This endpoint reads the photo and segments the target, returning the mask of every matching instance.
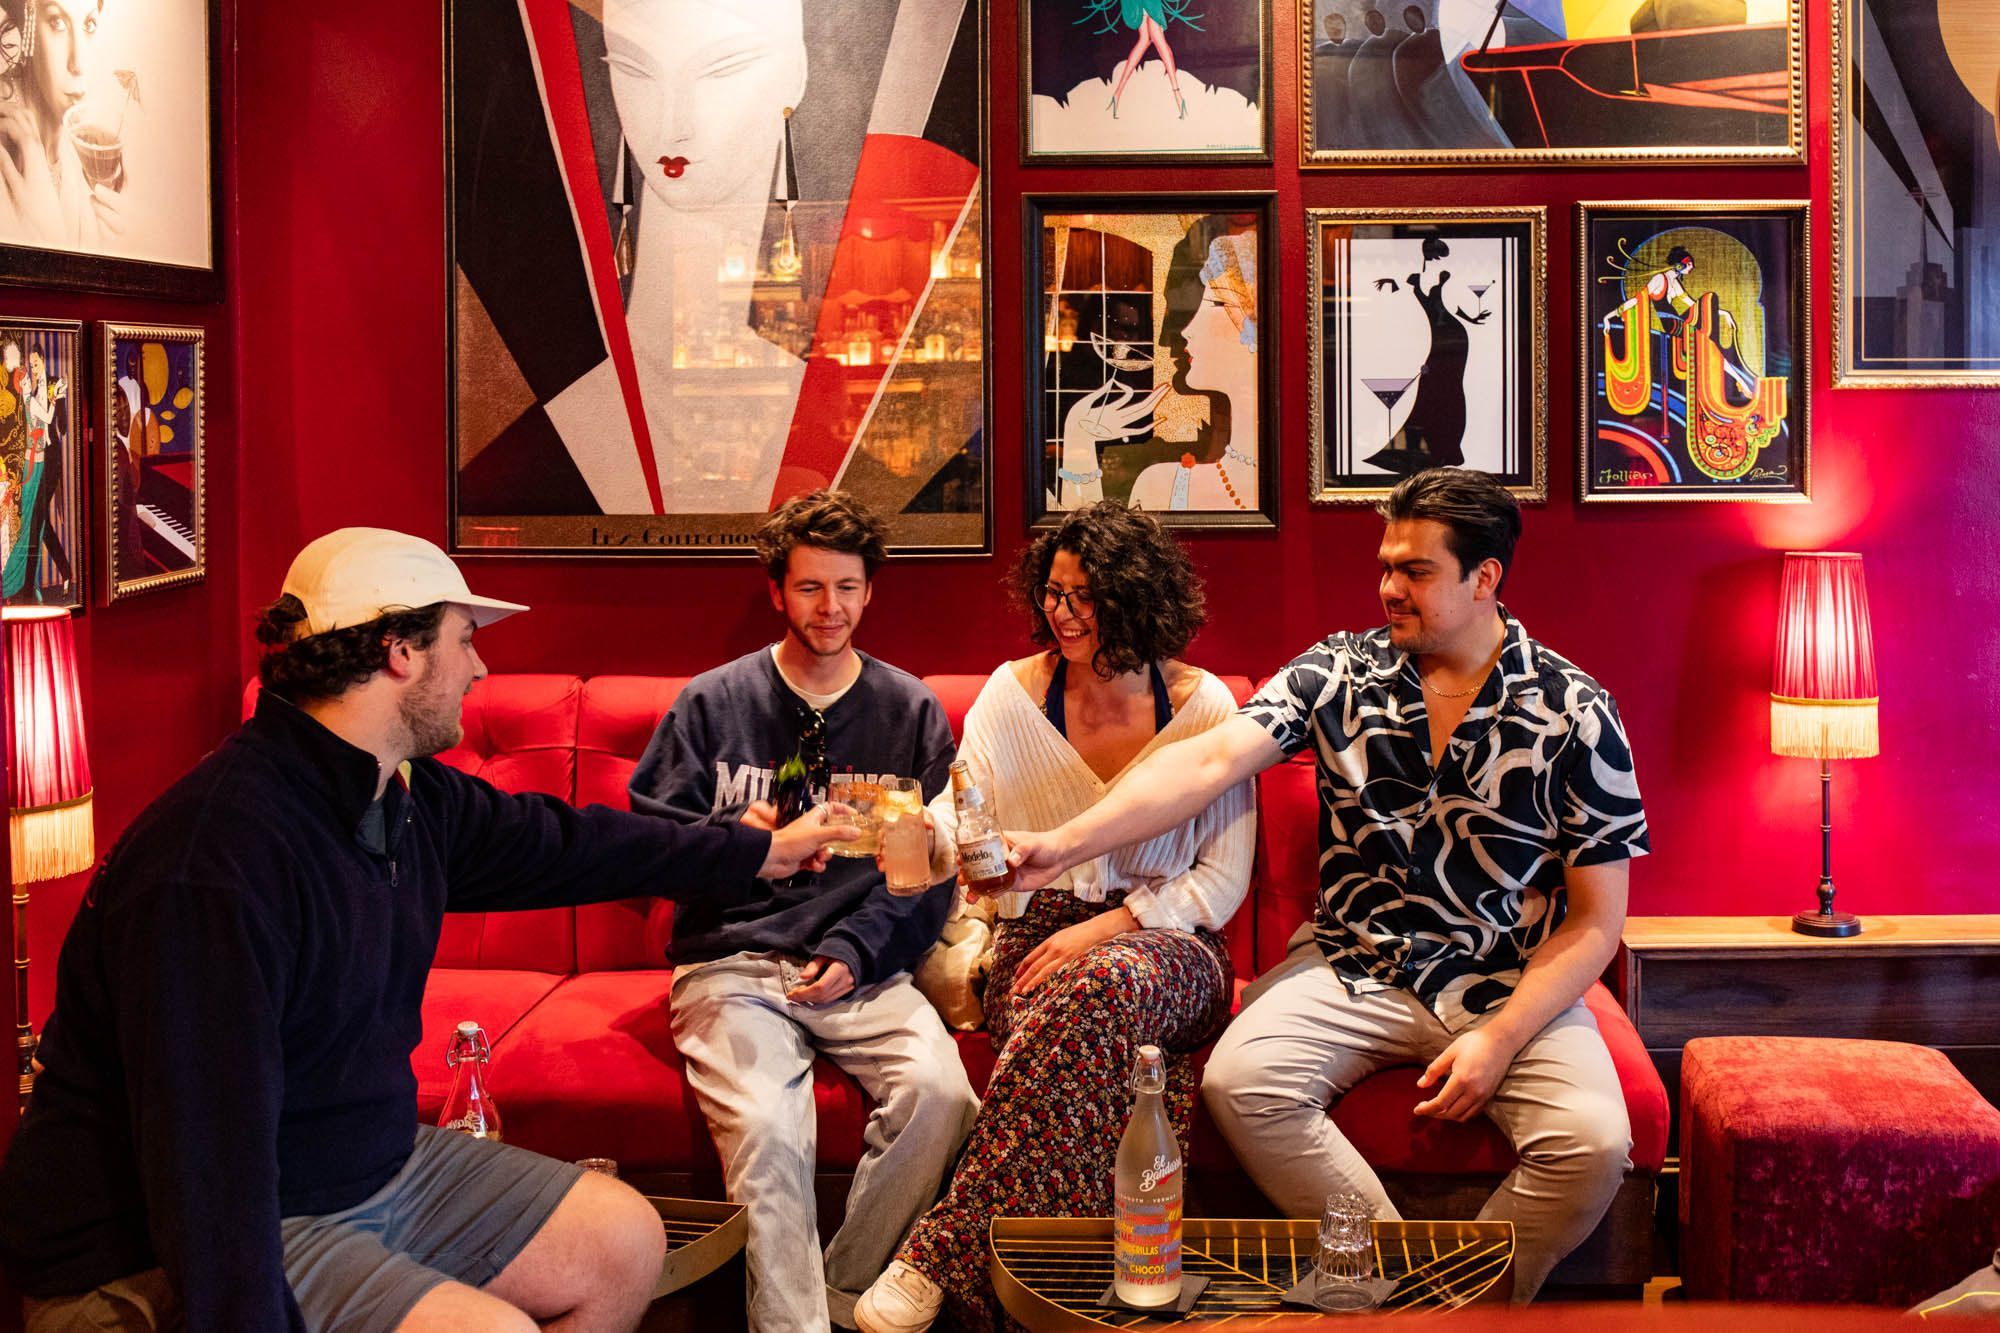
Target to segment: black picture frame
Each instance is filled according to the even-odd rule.
[[[1805,503],[1811,495],[1812,318],[1810,205],[1805,200],[1671,201],[1578,202],[1576,209],[1578,368],[1578,496],[1581,503],[1682,502]],[[1629,337],[1635,321],[1643,322],[1644,341]]]
[[[189,7],[201,15],[205,26],[203,86],[208,106],[204,122],[208,264],[204,266],[149,261],[107,254],[50,248],[0,239],[0,285],[95,291],[198,303],[219,303],[224,295],[222,200],[227,197],[223,179],[225,164],[217,148],[222,141],[223,120],[217,72],[220,64],[220,0],[197,0]],[[151,0],[140,12],[157,12],[166,0]]]
[[[1023,468],[1026,518],[1031,528],[1053,527],[1072,508],[1099,498],[1124,499],[1176,530],[1271,530],[1277,527],[1280,474],[1276,330],[1279,257],[1275,237],[1276,195],[1268,190],[1192,194],[1037,194],[1023,198],[1025,371]],[[1216,321],[1196,337],[1212,348],[1199,370],[1186,335],[1199,315]],[[1243,417],[1255,415],[1253,466],[1235,437]],[[1247,283],[1241,268],[1246,237],[1256,269]],[[1246,370],[1236,362],[1235,346],[1249,346],[1255,363]],[[1189,379],[1214,372],[1206,386]]]
[[[1155,0],[1169,21],[1151,46],[1111,17],[1119,12],[1118,0],[1018,0],[1020,158],[1023,165],[1268,164],[1274,160],[1273,0],[1205,7],[1197,29],[1180,23],[1181,0]],[[1126,113],[1112,121],[1121,137],[1150,125],[1163,127],[1157,147],[1088,146],[1111,130],[1102,117],[1117,106]],[[1252,119],[1236,111],[1232,98],[1253,107],[1259,143],[1214,146],[1212,136]],[[1145,73],[1148,63],[1164,68],[1160,47],[1178,51],[1174,84],[1147,89],[1156,77]],[[1133,90],[1119,55],[1141,47],[1139,89]],[[1178,81],[1185,75],[1196,86],[1192,104]],[[1100,109],[1094,98],[1113,90],[1111,103]],[[1217,66],[1204,81],[1199,75],[1209,61]],[[1252,83],[1254,74],[1254,97],[1243,95],[1242,85]],[[1227,126],[1215,122],[1235,112]],[[1065,132],[1056,126],[1074,117]]]

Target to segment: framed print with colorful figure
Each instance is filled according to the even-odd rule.
[[[0,570],[4,570],[4,601],[8,606],[45,605],[79,609],[84,601],[88,536],[82,498],[89,490],[89,473],[84,464],[78,402],[83,391],[81,325],[78,321],[0,318],[0,544]]]
[[[1595,162],[1800,162],[1804,158],[1803,0],[1341,0],[1299,0],[1301,48],[1301,164],[1309,166],[1577,164]]]
[[[1129,161],[1267,162],[1271,160],[1272,0],[1217,4],[1191,0],[1019,0],[1020,27],[1022,156],[1025,163]]]
[[[1580,498],[1584,501],[1804,501],[1810,497],[1810,399],[1809,208],[1804,201],[1587,203],[1577,205],[1580,399]]]
[[[1315,502],[1375,502],[1404,477],[1433,466],[1458,466],[1486,471],[1524,502],[1546,500],[1546,213],[1540,206],[1412,210],[1308,209],[1310,417],[1310,496]]]
[[[1844,387],[2000,386],[2000,122],[2000,5],[1991,0],[1838,0],[1833,4],[1834,134],[1834,381]]]
[[[989,550],[984,276],[983,11],[977,0],[522,1],[453,0],[448,6],[449,548],[461,554],[605,555],[748,553],[756,529],[781,502],[823,486],[843,487],[885,518],[897,550],[971,553]]]
[[[217,25],[217,0],[0,0],[0,281],[64,288],[90,288],[185,300],[220,301],[220,230],[213,145],[219,122],[211,60]]]
[[[198,327],[100,324],[100,415],[105,484],[105,601],[114,602],[136,594],[200,581],[205,575],[204,458],[204,331]]]
[[[1030,245],[1025,277],[1027,400],[1026,512],[1032,526],[1053,526],[1064,512],[1108,497],[1145,509],[1166,525],[1187,528],[1273,528],[1277,515],[1275,308],[1274,196],[1266,191],[1192,196],[1041,196],[1024,199],[1024,233]]]

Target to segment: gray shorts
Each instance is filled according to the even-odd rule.
[[[309,1329],[393,1330],[426,1293],[449,1280],[480,1288],[497,1276],[530,1242],[583,1173],[577,1166],[518,1148],[428,1126],[418,1126],[413,1153],[395,1177],[362,1203],[336,1213],[285,1217],[280,1224],[286,1275]]]

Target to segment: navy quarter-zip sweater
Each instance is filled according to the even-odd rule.
[[[409,1059],[421,1036],[420,1004],[445,912],[537,908],[756,883],[770,835],[738,825],[686,826],[598,806],[580,810],[545,795],[510,795],[432,759],[416,760],[387,785],[380,853],[356,836],[376,789],[378,761],[268,692],[249,721],[138,817],[97,872],[60,953],[54,1009],[40,1044],[44,1070],[0,1176],[0,1247],[19,1290],[34,1297],[65,1296],[163,1264],[193,1329],[301,1329],[300,1315],[283,1275],[279,1218],[340,1210],[368,1198],[398,1172],[414,1144],[416,1086]]]

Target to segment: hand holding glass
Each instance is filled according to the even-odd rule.
[[[914,811],[892,807],[882,810],[879,817],[881,864],[889,892],[899,896],[914,896],[930,888],[930,834],[925,813],[920,806]]]
[[[884,785],[854,774],[839,774],[829,779],[828,800],[846,807],[852,812],[851,822],[863,830],[862,836],[847,842],[831,844],[829,850],[835,855],[850,857],[874,857],[877,852],[878,827],[877,823],[878,809],[884,795]]]
[[[1328,1195],[1319,1229],[1315,1263],[1315,1306],[1323,1312],[1352,1312],[1373,1308],[1377,1299],[1366,1283],[1375,1272],[1372,1224],[1372,1212],[1366,1200],[1356,1193],[1338,1192]]]

